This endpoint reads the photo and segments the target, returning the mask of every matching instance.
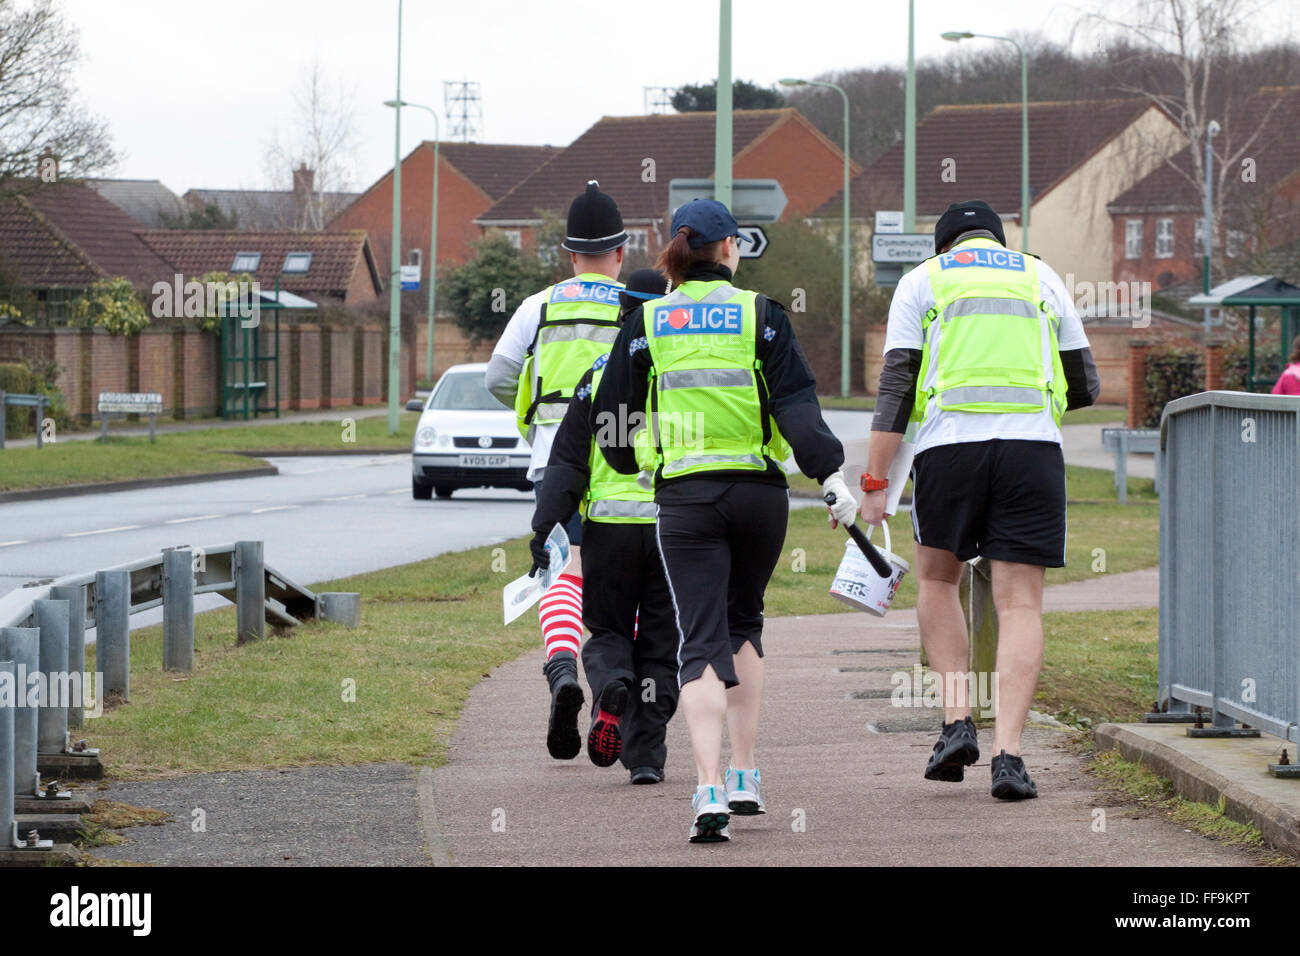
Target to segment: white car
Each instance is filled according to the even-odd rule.
[[[529,444],[518,435],[514,410],[503,405],[485,388],[486,363],[454,365],[444,373],[423,404],[413,398],[407,408],[421,410],[412,450],[412,494],[415,499],[449,498],[455,490],[462,488],[493,487],[532,491],[532,484],[526,478],[531,452]]]

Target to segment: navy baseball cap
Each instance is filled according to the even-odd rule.
[[[739,226],[729,210],[722,202],[712,199],[695,198],[677,208],[673,216],[671,226],[671,232],[674,236],[682,226],[690,227],[695,233],[689,240],[690,248],[697,248],[738,234]]]

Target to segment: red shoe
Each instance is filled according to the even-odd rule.
[[[621,754],[622,744],[619,722],[627,703],[628,687],[621,681],[613,681],[605,686],[601,692],[597,706],[597,713],[590,729],[587,740],[588,756],[597,767],[608,767],[615,763]]]

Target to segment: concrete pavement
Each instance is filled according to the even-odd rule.
[[[981,731],[982,758],[961,784],[930,783],[921,774],[942,719],[935,709],[892,706],[889,695],[897,674],[910,674],[920,644],[913,611],[897,611],[881,621],[861,614],[774,618],[764,628],[768,663],[759,756],[769,813],[758,818],[732,818],[732,842],[726,846],[691,846],[686,840],[695,777],[683,720],[670,724],[667,782],[655,787],[632,787],[621,767],[598,770],[583,756],[569,763],[550,760],[543,745],[547,703],[538,651],[498,668],[471,693],[453,740],[448,763],[433,772],[434,798],[446,851],[460,865],[763,864],[1185,866],[1249,864],[1248,854],[1206,840],[1160,818],[1134,814],[1098,788],[1056,730],[1036,726],[1026,733],[1025,757],[1041,798],[1016,805],[994,801],[988,793],[991,732]],[[1104,607],[1140,605],[1150,588],[1146,576],[1114,575]],[[1072,585],[1049,589],[1048,606],[1074,607],[1080,600]]]

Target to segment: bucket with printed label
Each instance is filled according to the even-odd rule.
[[[892,572],[888,577],[879,575],[851,537],[846,544],[846,549],[829,591],[830,595],[855,609],[883,617],[890,607],[902,578],[910,569],[910,564],[892,552],[888,522],[883,524],[885,546],[880,552],[891,567]],[[875,526],[867,526],[868,539]]]

